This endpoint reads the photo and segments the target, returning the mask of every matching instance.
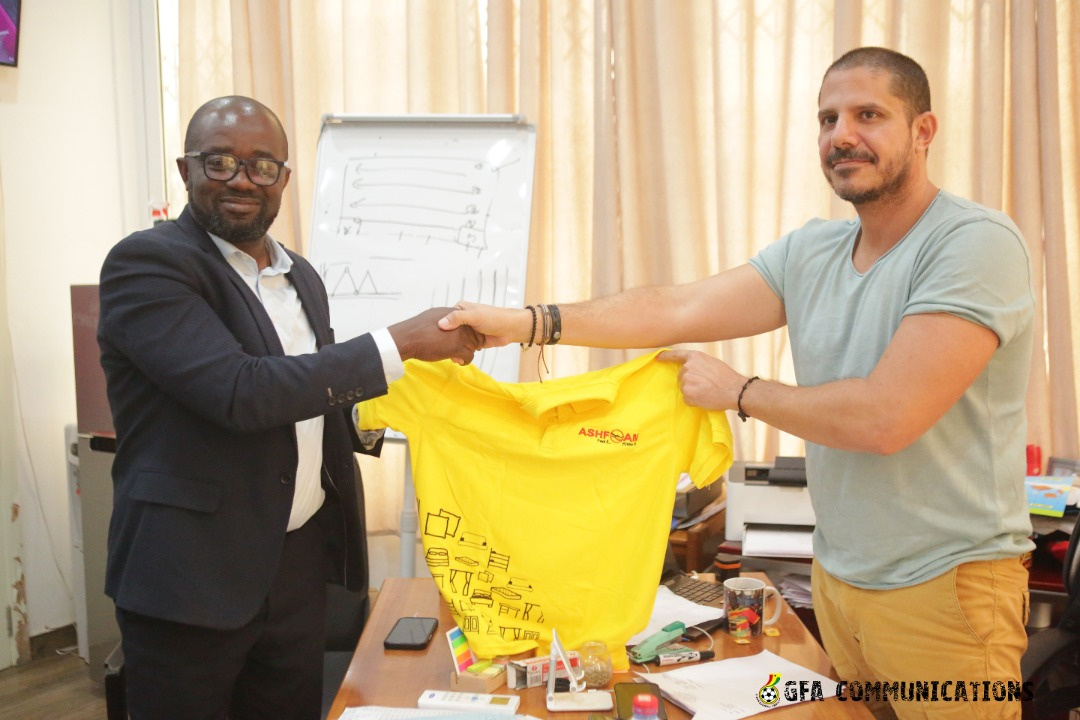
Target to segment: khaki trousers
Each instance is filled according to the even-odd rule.
[[[865,590],[836,579],[814,562],[812,572],[813,605],[825,649],[841,679],[848,682],[849,702],[866,702],[876,717],[906,720],[933,718],[1020,718],[1021,704],[1018,700],[999,700],[1012,689],[1015,698],[1020,692],[1020,658],[1027,646],[1028,574],[1018,558],[964,563],[926,582],[913,586],[887,590]],[[922,699],[911,689],[918,683],[934,691]]]

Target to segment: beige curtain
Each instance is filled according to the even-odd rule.
[[[941,187],[1011,213],[1029,240],[1040,324],[1029,389],[1030,442],[1042,445],[1044,455],[1080,457],[1074,360],[1080,350],[1076,313],[1080,275],[1080,10],[1069,0],[493,0],[319,0],[186,0],[180,7],[180,128],[201,101],[229,92],[254,95],[278,111],[291,135],[294,178],[274,236],[303,250],[309,229],[318,124],[323,113],[521,113],[537,126],[537,158],[526,296],[529,301],[573,301],[644,284],[686,282],[742,263],[760,248],[814,216],[849,216],[852,209],[833,197],[817,168],[815,97],[825,68],[839,54],[858,45],[885,45],[914,56],[928,71],[941,130],[930,155],[930,175]],[[744,372],[793,381],[785,332],[706,347]],[[801,452],[801,443],[756,422],[736,423],[736,455],[750,460]],[[617,362],[628,353],[556,347],[543,358],[552,375],[562,376]],[[369,480],[401,469],[386,461],[367,467],[369,516],[385,505],[392,519],[397,484]],[[543,368],[534,352],[522,356],[522,380],[534,380]]]

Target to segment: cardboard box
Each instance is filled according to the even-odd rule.
[[[452,672],[450,680],[451,689],[460,692],[489,694],[506,684],[507,674],[505,665],[491,664],[481,672],[473,673],[467,671],[462,673]]]
[[[506,683],[508,688],[516,690],[542,686],[547,682],[551,656],[545,655],[519,660],[513,660],[508,663],[507,668]],[[580,667],[580,659],[578,651],[573,650],[566,652],[572,668]],[[556,672],[556,677],[569,677],[566,669],[560,660]]]

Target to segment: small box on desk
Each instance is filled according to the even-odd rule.
[[[495,690],[505,685],[507,677],[505,665],[497,664],[492,664],[477,672],[466,671],[462,673],[452,672],[450,680],[451,689],[458,692],[490,694]]]
[[[518,660],[511,660],[508,665],[506,685],[511,689],[517,690],[545,685],[547,680],[550,666],[550,656],[546,655]],[[580,666],[580,659],[578,651],[572,650],[567,652],[567,654],[571,667],[576,668]],[[556,677],[567,677],[567,671],[560,659],[556,667]]]

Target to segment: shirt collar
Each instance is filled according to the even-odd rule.
[[[270,264],[265,270],[265,274],[274,275],[288,273],[291,269],[293,262],[286,252],[271,238],[267,235],[267,240],[270,256]],[[227,261],[232,257],[239,255],[242,261],[245,257],[254,264],[255,260],[231,243],[212,233],[208,233],[215,245]]]

